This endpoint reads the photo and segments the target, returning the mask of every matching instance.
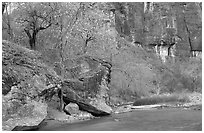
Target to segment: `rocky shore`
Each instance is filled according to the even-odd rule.
[[[193,94],[188,94],[189,100],[189,102],[182,103],[180,102],[176,102],[162,103],[151,105],[145,105],[135,106],[134,107],[133,102],[128,103],[124,105],[121,105],[117,107],[114,107],[112,111],[112,114],[118,114],[132,112],[138,110],[156,110],[165,109],[178,108],[186,110],[202,110],[202,95],[198,93],[191,93]],[[47,117],[42,123],[41,126],[52,127],[59,127],[59,125],[62,125],[66,123],[76,123],[84,121],[88,121],[88,120],[100,118],[101,117],[95,117],[93,116],[89,113],[81,111],[79,111],[77,106],[73,104],[70,104],[69,109],[71,113],[71,116],[68,115],[55,110],[50,110],[55,116],[52,118]],[[39,125],[39,129],[41,128]],[[53,118],[55,117],[56,119]]]

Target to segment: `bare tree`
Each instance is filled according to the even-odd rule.
[[[2,14],[3,14],[5,9],[7,5],[7,3],[6,2],[2,2]]]
[[[66,40],[67,33],[72,31],[73,25],[75,25],[75,24],[80,17],[84,9],[84,6],[82,2],[78,4],[80,5],[79,6],[77,10],[73,13],[67,9],[66,5],[62,5],[62,3],[57,3],[57,8],[62,10],[58,10],[58,12],[56,16],[57,20],[56,24],[55,24],[59,29],[59,35],[60,41],[57,45],[56,47],[59,49],[60,55],[60,61],[61,73],[62,83],[65,79],[64,80],[65,74],[65,66],[63,62],[65,61],[64,52],[64,48],[67,44],[67,38]],[[63,102],[63,90],[59,90],[60,102],[60,111],[63,111],[64,107]],[[69,18],[71,19],[68,19]]]
[[[37,35],[40,31],[45,30],[52,26],[52,25],[54,22],[54,14],[56,11],[56,3],[20,3],[19,6],[20,13],[21,13],[16,20],[17,23],[21,24],[21,27],[22,25],[24,31],[29,39],[29,44],[31,49],[36,49],[36,47]]]
[[[13,37],[13,32],[11,24],[11,15],[10,17],[11,13],[10,15],[11,11],[11,2],[3,2],[2,5],[2,21],[4,22],[2,26],[2,30],[6,30],[6,31],[9,36],[8,35],[10,41],[10,38],[12,41]]]

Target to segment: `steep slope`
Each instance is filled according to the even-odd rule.
[[[2,78],[3,108],[3,130],[11,130],[17,126],[22,126],[14,129],[16,130],[18,129],[29,128],[25,126],[35,127],[41,123],[44,119],[51,115],[52,111],[50,111],[51,108],[57,110],[59,109],[59,101],[58,94],[59,90],[63,90],[63,98],[65,103],[69,104],[70,102],[78,104],[79,110],[89,112],[95,116],[99,116],[110,115],[104,111],[111,111],[111,108],[107,106],[104,102],[103,97],[106,93],[107,87],[105,78],[108,72],[105,67],[100,64],[104,64],[102,60],[92,60],[92,58],[87,57],[83,57],[76,59],[77,65],[77,69],[73,67],[67,70],[67,78],[63,78],[55,72],[53,68],[44,63],[43,59],[40,53],[36,51],[31,50],[10,42],[3,40],[2,45],[3,49],[2,70]],[[65,113],[64,114],[64,119],[69,119]],[[74,74],[74,77],[70,77],[69,74]],[[85,62],[89,62],[88,66],[84,67],[88,64]],[[101,103],[97,105],[97,101]]]

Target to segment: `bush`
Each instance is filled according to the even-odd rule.
[[[187,91],[194,92],[201,92],[202,84],[202,65],[201,61],[195,58],[188,58],[187,56],[185,60],[182,60],[178,57],[176,57],[175,62],[170,61],[165,64],[165,71],[164,69],[163,73],[160,73],[161,77],[161,93],[169,93]]]
[[[190,100],[186,97],[184,95],[183,97],[179,97],[179,95],[168,95],[170,96],[166,95],[162,95],[158,96],[149,97],[138,99],[133,103],[134,106],[147,105],[162,103],[171,102],[186,102]]]

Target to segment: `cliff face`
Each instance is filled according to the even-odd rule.
[[[138,2],[136,3],[114,3],[115,11],[115,25],[116,29],[120,35],[126,37],[128,41],[133,41],[143,45],[143,46],[147,46],[151,44],[159,44],[162,39],[168,46],[169,46],[176,42],[176,50],[178,50],[177,55],[183,54],[183,52],[196,51],[201,51],[202,47],[201,30],[202,32],[202,8],[200,3],[192,2],[190,3],[186,2],[166,3],[158,2],[160,3],[154,2],[146,2],[142,3]]]
[[[135,41],[141,42],[145,41],[143,40],[144,38],[142,37],[144,33],[143,29],[144,23],[144,4],[139,2],[137,3],[113,3],[115,10],[115,25],[116,29],[120,35],[127,38],[127,40],[131,41]]]
[[[194,84],[191,76],[184,77],[186,69],[184,66],[189,65],[193,70],[200,69],[199,61],[192,66],[190,62],[194,62],[194,59],[190,60],[188,58],[193,50],[193,47],[201,46],[201,28],[202,30],[201,21],[201,6],[197,3],[160,3],[151,2],[144,3],[136,2],[134,3],[111,3],[113,6],[111,10],[114,14],[115,28],[118,38],[116,38],[117,42],[117,53],[112,58],[113,67],[111,73],[111,101],[117,102],[130,101],[137,97],[154,94],[159,94],[165,92],[172,92],[176,90],[189,89],[196,88],[191,86]],[[199,77],[196,81],[200,82]],[[161,58],[163,62],[158,59]]]

